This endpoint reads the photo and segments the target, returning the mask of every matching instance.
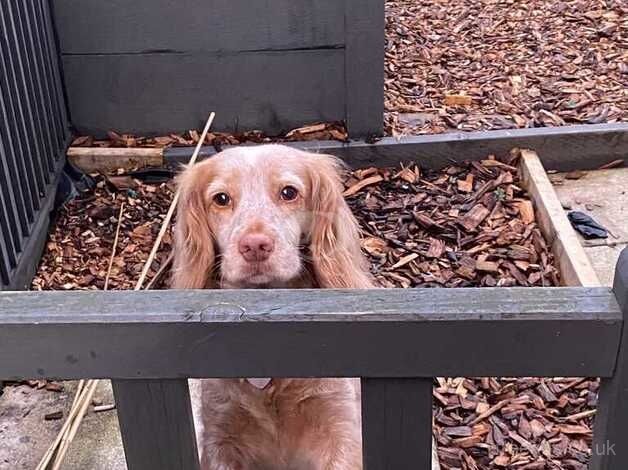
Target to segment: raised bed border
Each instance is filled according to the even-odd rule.
[[[550,170],[565,171],[595,169],[610,162],[628,157],[628,123],[607,124],[566,126],[558,128],[541,128],[424,135],[399,138],[385,137],[372,144],[361,140],[344,143],[337,141],[314,141],[286,142],[282,144],[308,151],[333,154],[344,160],[350,167],[357,168],[367,166],[394,166],[402,162],[416,162],[425,168],[440,168],[451,162],[482,159],[491,154],[498,155],[506,154],[514,147],[532,149],[538,153],[545,168]],[[89,171],[122,167],[175,165],[188,162],[194,147],[172,147],[161,149],[139,149],[80,147],[71,147],[68,152],[69,160]],[[203,146],[199,155],[201,159],[210,157],[216,153],[214,146]]]
[[[529,195],[534,205],[536,221],[546,241],[551,247],[561,278],[561,284],[565,286],[575,286],[596,287],[601,285],[598,277],[574,230],[566,216],[558,197],[544,169],[539,156],[536,152],[523,149],[521,153],[520,168],[522,176],[522,185]]]
[[[506,154],[514,147],[532,149],[538,153],[545,168],[550,170],[565,171],[595,169],[602,165],[618,159],[626,159],[628,155],[628,123],[615,123],[611,124],[581,125],[560,127],[471,132],[467,133],[459,132],[434,135],[423,135],[398,138],[386,137],[372,144],[362,141],[353,141],[346,143],[335,141],[290,142],[285,144],[305,150],[336,155],[353,168],[374,165],[383,167],[397,165],[401,162],[412,161],[426,168],[440,168],[451,162],[482,159],[491,154],[499,155]],[[172,147],[164,150],[163,157],[166,164],[185,163],[194,149],[186,147]],[[200,158],[207,158],[217,152],[211,145],[201,148]]]

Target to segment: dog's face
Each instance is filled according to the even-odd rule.
[[[313,278],[313,284],[320,287],[370,287],[370,281],[364,272],[356,222],[343,198],[338,162],[334,157],[304,152],[280,145],[231,148],[185,170],[179,178],[180,197],[175,234],[175,268],[173,286],[183,288],[212,286],[232,288],[269,287],[296,287],[304,277]]]
[[[226,151],[205,165],[207,172],[205,195],[208,221],[220,259],[220,275],[224,286],[230,287],[281,286],[300,276],[303,269],[301,252],[308,242],[306,238],[311,222],[311,187],[306,167],[293,152],[280,150],[280,159],[277,148],[263,148],[259,151]]]

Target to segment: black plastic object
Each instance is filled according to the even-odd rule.
[[[93,190],[96,184],[92,177],[84,173],[70,162],[66,160],[58,185],[54,203],[53,210],[55,211],[82,193]]]
[[[157,184],[169,181],[176,175],[175,171],[169,169],[157,168],[149,168],[151,169],[146,169],[129,172],[128,175],[141,181],[145,183],[152,184]]]
[[[578,211],[572,211],[568,213],[568,218],[575,230],[588,239],[599,238],[608,238],[608,231],[603,226],[596,222],[593,218],[586,214]]]

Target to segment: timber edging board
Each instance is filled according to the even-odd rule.
[[[3,313],[0,317],[0,369],[7,378],[76,378],[95,377],[124,378],[356,376],[365,377],[504,376],[612,376],[623,318],[614,296],[608,288],[487,288],[483,289],[377,289],[360,291],[344,290],[254,290],[106,292],[102,291],[0,293]]]
[[[618,159],[626,159],[628,155],[628,123],[580,125],[550,128],[539,128],[474,132],[464,133],[460,132],[432,135],[422,135],[397,138],[386,137],[372,144],[361,141],[353,141],[346,143],[335,141],[290,142],[284,144],[308,151],[335,154],[353,168],[369,166],[395,166],[403,162],[414,162],[425,168],[441,168],[452,162],[484,159],[490,154],[499,155],[507,154],[513,148],[530,149],[536,151],[546,169],[564,171],[595,169],[602,165]],[[188,161],[193,149],[186,147],[173,147],[164,150],[164,162],[169,163],[183,163]],[[201,149],[200,158],[206,158],[216,153],[214,147],[206,146]]]
[[[564,210],[536,152],[523,149],[521,153],[520,167],[522,175],[522,183],[534,204],[535,220],[545,239],[550,246],[554,255],[555,262],[559,270],[562,285],[596,287],[601,285],[597,275],[575,232],[565,214]]]

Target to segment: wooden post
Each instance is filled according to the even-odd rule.
[[[364,470],[377,470],[430,469],[432,453],[432,379],[419,378],[397,379],[377,379],[367,378],[362,380],[362,414]]]
[[[385,38],[385,21],[384,0],[345,0],[345,33],[346,37],[345,54],[345,79],[346,117],[348,132],[351,137],[365,137],[373,135],[381,135],[383,127],[384,97],[384,60]]]
[[[619,304],[623,312],[624,321],[621,341],[614,376],[609,379],[602,379],[594,432],[590,470],[618,470],[628,468],[628,248],[625,248],[621,254],[617,265],[613,289]],[[592,348],[597,347],[593,343]]]
[[[199,462],[187,379],[159,380],[139,380],[113,380],[113,387],[128,470],[199,470]]]

